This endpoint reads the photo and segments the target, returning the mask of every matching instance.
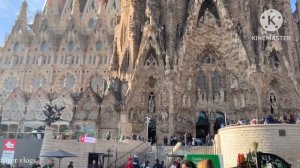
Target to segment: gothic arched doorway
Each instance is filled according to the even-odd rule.
[[[219,129],[225,126],[225,117],[224,113],[220,112],[216,112],[215,115],[216,121],[215,119],[214,130],[214,134],[217,134]]]
[[[148,124],[148,142],[152,142],[150,143],[152,144],[156,143],[157,139],[156,138],[156,121],[153,119],[149,119]]]
[[[199,112],[199,116],[196,124],[196,138],[205,139],[209,132],[209,122],[205,112]]]

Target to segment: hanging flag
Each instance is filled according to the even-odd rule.
[[[14,155],[16,148],[16,139],[5,139],[3,145],[3,151],[1,161],[3,163],[9,164],[13,164],[14,162]]]

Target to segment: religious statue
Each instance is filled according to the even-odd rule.
[[[203,99],[201,100],[206,101],[207,101],[207,97],[206,92],[205,90],[203,93]]]
[[[162,117],[162,121],[165,122],[168,120],[168,114],[165,108],[162,109],[162,115],[161,113]]]
[[[55,105],[51,102],[49,103],[47,103],[44,107],[45,111],[44,109],[43,112],[46,117],[45,121],[48,126],[50,127],[52,123],[59,121],[61,116],[61,112],[65,109],[65,106],[61,106]]]
[[[155,113],[155,104],[154,95],[152,92],[149,97],[149,113]]]
[[[224,89],[220,89],[220,102],[224,102],[225,100],[225,93]]]
[[[242,93],[241,96],[241,107],[244,108],[246,106],[246,102],[245,97]]]
[[[147,0],[146,11],[147,20],[146,25],[150,25],[152,27],[156,27],[157,25],[157,12],[159,11],[155,10],[155,8],[154,3],[156,2],[151,2],[151,0]]]
[[[170,70],[170,57],[167,53],[166,58],[166,70]]]
[[[219,93],[215,93],[214,97],[214,101],[217,102],[219,102],[220,98]]]
[[[277,104],[276,97],[274,93],[270,93],[270,97],[271,109],[271,114],[275,114],[274,113],[276,114],[277,112]]]
[[[201,102],[202,102],[202,96],[201,89],[199,88],[197,89],[198,95],[198,101]]]
[[[109,130],[106,134],[106,140],[111,140],[111,134]]]
[[[192,88],[192,79],[193,78],[189,77],[188,82],[188,90],[191,90]]]

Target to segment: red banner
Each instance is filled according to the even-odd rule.
[[[16,139],[5,139],[3,145],[3,151],[15,151],[16,147]]]

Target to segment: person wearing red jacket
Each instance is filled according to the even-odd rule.
[[[133,168],[133,162],[132,164],[133,158],[130,157],[130,159],[129,157],[125,168]]]

